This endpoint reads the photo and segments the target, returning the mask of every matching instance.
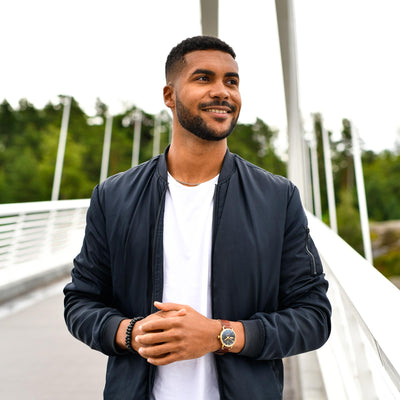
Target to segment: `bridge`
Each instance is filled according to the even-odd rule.
[[[62,289],[67,280],[73,257],[80,251],[89,199],[58,201],[59,180],[62,168],[62,150],[58,157],[52,201],[43,202],[0,205],[0,346],[2,358],[2,373],[0,377],[0,399],[101,399],[105,376],[106,357],[91,350],[68,334],[63,319]],[[315,214],[311,188],[311,176],[308,168],[307,147],[303,137],[297,95],[295,41],[290,0],[276,0],[282,58],[288,125],[289,149],[289,176],[299,187],[306,209],[313,238],[319,250],[330,286],[328,294],[333,307],[333,326],[330,339],[320,350],[285,359],[285,400],[339,400],[400,399],[400,319],[396,317],[400,308],[400,291],[375,269],[371,263],[357,253],[336,234],[335,226],[327,227]],[[218,29],[216,1],[202,0],[203,33],[217,35]],[[63,117],[62,130],[66,133],[68,119]],[[334,207],[330,206],[331,221],[335,220]],[[368,250],[368,240],[363,246]],[[359,189],[362,194],[362,182]]]
[[[71,268],[71,260],[80,250],[89,199],[0,205],[0,312],[0,346],[3,366],[0,381],[0,398],[27,399],[90,399],[100,398],[103,385],[106,357],[89,349],[69,335],[63,320],[62,288]],[[351,400],[382,399],[400,399],[400,347],[398,343],[400,328],[400,319],[396,317],[400,308],[400,291],[320,220],[308,212],[310,228],[322,259],[327,277],[330,283],[329,295],[333,308],[333,327],[330,339],[320,350],[285,359],[286,376],[285,399],[303,400],[347,399]]]

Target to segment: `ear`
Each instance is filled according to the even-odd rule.
[[[166,85],[163,89],[163,96],[165,105],[172,110],[173,109],[175,108],[175,95],[174,97],[175,90],[173,86],[171,85]]]

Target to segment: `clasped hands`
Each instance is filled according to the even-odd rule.
[[[221,329],[221,325],[218,320],[209,319],[196,311],[190,306],[173,303],[165,303],[155,302],[154,305],[159,311],[152,314],[136,323],[133,328],[131,344],[134,350],[135,350],[150,363],[154,365],[165,365],[177,361],[197,358],[219,349],[221,345],[218,339],[218,335]]]

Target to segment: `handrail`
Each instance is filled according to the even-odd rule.
[[[327,393],[329,399],[353,400],[380,399],[400,399],[400,319],[398,315],[400,307],[400,291],[387,279],[328,227],[312,215],[307,214],[313,239],[319,251],[330,286],[328,294],[333,307],[331,337],[325,346],[317,352]]]
[[[13,268],[17,265],[29,263],[48,263],[56,258],[61,262],[71,262],[73,253],[78,251],[82,240],[86,212],[89,205],[89,198],[80,200],[69,200],[5,204],[0,204],[0,269]]]
[[[19,214],[24,213],[32,213],[55,210],[82,208],[88,207],[90,200],[88,199],[78,199],[76,200],[66,200],[52,201],[32,202],[18,203],[0,204],[0,217]]]

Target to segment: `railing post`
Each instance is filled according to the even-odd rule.
[[[311,210],[312,206],[310,186],[310,179],[308,157],[306,157],[306,153],[301,114],[299,106],[299,95],[297,71],[297,56],[294,13],[293,0],[275,0],[278,28],[281,56],[284,85],[287,120],[288,142],[288,178],[295,183],[299,190],[301,198],[306,209]]]
[[[113,116],[111,115],[107,115],[106,119],[104,139],[102,158],[100,177],[100,182],[102,182],[106,179],[108,174],[109,160],[111,144],[112,128]]]
[[[313,195],[315,215],[322,221],[321,193],[320,192],[319,171],[317,149],[317,142],[314,129],[309,133],[311,133],[310,145],[311,159],[311,171],[312,179]]]
[[[218,37],[218,12],[219,0],[201,0],[201,17],[202,35],[209,35],[213,36]]]
[[[56,216],[57,210],[53,209],[51,209],[48,213],[46,225],[46,234],[44,238],[43,248],[43,252],[45,256],[50,255],[52,252],[53,243],[54,239],[55,226]]]
[[[19,242],[19,238],[23,229],[23,226],[25,218],[25,213],[19,213],[16,220],[15,224],[15,228],[12,235],[10,239],[11,240],[11,244],[8,251],[8,257],[6,257],[5,266],[10,265],[11,265],[16,262],[17,258],[18,246]]]
[[[70,112],[71,102],[71,97],[64,97],[64,104],[60,134],[58,147],[57,156],[53,186],[51,200],[55,201],[59,199],[59,195],[63,165],[66,143]]]
[[[350,122],[351,129],[350,129],[352,138],[353,156],[355,172],[357,192],[361,226],[363,240],[364,254],[367,261],[373,264],[372,248],[371,243],[369,224],[365,189],[363,173],[362,168],[362,164],[360,147],[358,131],[353,127],[355,126]]]
[[[135,121],[134,128],[134,136],[132,154],[132,161],[131,166],[133,167],[139,165],[139,156],[140,148],[141,134],[142,118],[142,113],[141,111],[136,109],[134,113],[133,114],[133,120]]]
[[[321,116],[322,143],[323,141],[323,151],[325,167],[325,172],[327,189],[328,201],[330,228],[336,233],[338,232],[337,223],[336,208],[334,188],[333,177],[331,156],[330,143],[328,133],[324,126],[323,121]]]
[[[154,126],[154,131],[153,129],[154,134],[153,141],[153,157],[159,155],[160,151],[160,146],[161,126],[161,115],[156,113],[155,117]]]

